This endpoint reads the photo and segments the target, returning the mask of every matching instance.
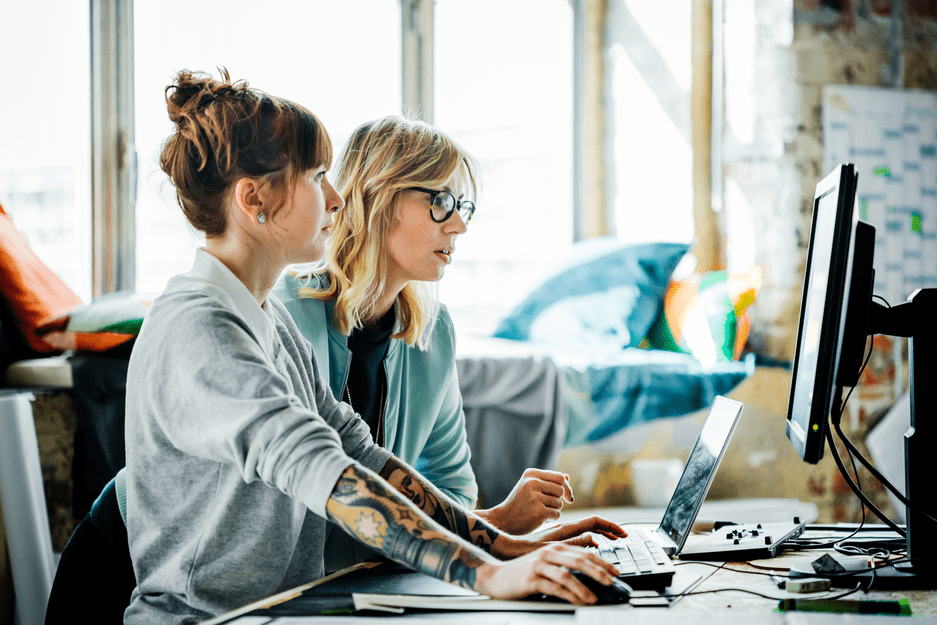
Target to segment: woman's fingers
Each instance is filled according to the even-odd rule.
[[[577,522],[573,525],[581,532],[590,531],[604,535],[610,538],[615,539],[627,536],[627,532],[622,529],[620,525],[598,516],[592,516]]]
[[[556,497],[564,499],[570,503],[574,501],[574,498],[568,475],[554,471],[537,469],[526,469],[521,479],[535,480],[542,491]]]
[[[555,496],[543,493],[539,493],[537,497],[538,502],[545,507],[559,511],[565,506],[562,498],[558,496]]]
[[[579,584],[582,588],[584,592],[576,593],[568,587],[544,577],[541,583],[539,592],[562,599],[571,603],[579,605],[588,605],[597,601],[597,597],[580,583]]]
[[[531,479],[524,485],[531,491],[547,495],[551,497],[562,498],[564,494],[564,489],[563,484],[547,480]]]
[[[584,584],[575,578],[571,571],[561,566],[546,566],[540,574],[542,579],[539,585],[542,593],[561,598],[574,604],[592,604],[598,599]]]
[[[551,481],[560,484],[566,479],[566,475],[556,471],[533,468],[528,468],[523,472],[523,477],[528,478],[535,478],[547,481]]]
[[[592,552],[577,548],[571,549],[564,545],[556,545],[543,551],[541,562],[535,568],[535,573],[544,579],[544,583],[540,585],[541,592],[562,598],[573,603],[584,604],[594,603],[598,598],[584,584],[573,575],[572,571],[579,571],[605,585],[611,584],[618,570]]]
[[[546,548],[545,555],[550,563],[572,570],[578,570],[596,579],[604,584],[611,582],[618,572],[615,566],[605,561],[593,551],[563,544],[556,544]]]
[[[598,545],[588,532],[574,537],[567,538],[561,541],[563,544],[584,547],[597,547]]]
[[[477,590],[494,597],[515,598],[535,593],[544,593],[581,605],[595,603],[596,597],[571,571],[579,571],[605,585],[610,584],[617,573],[615,567],[605,562],[594,552],[576,547],[554,543],[516,560],[489,565],[494,567],[493,575],[485,574],[480,575],[481,587]]]

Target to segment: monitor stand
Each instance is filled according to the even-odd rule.
[[[887,308],[873,301],[871,305],[868,326],[868,334],[884,334],[909,338],[909,359],[911,416],[910,427],[905,436],[905,493],[918,509],[906,508],[906,543],[909,562],[889,568],[888,582],[894,579],[900,588],[937,588],[937,520],[937,500],[933,496],[934,453],[937,446],[937,398],[933,385],[937,379],[937,324],[934,319],[937,308],[937,289],[919,289],[912,294],[905,303]],[[885,569],[876,571],[876,582],[886,583]]]

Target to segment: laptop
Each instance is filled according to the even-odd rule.
[[[629,536],[623,539],[612,540],[596,535],[599,555],[619,568],[619,577],[637,589],[663,590],[672,581],[674,569],[669,557],[681,553],[739,420],[743,407],[743,403],[721,396],[716,396],[658,528],[622,525]]]

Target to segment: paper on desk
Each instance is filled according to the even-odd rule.
[[[400,614],[407,608],[460,611],[512,611],[535,612],[543,611],[556,612],[574,612],[577,606],[564,601],[551,601],[495,600],[483,595],[462,597],[421,596],[417,595],[396,595],[353,593],[352,596],[356,610],[368,609]]]

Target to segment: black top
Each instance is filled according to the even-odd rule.
[[[383,446],[384,436],[383,427],[376,437],[382,408],[386,375],[382,364],[388,348],[395,321],[395,314],[393,306],[373,327],[367,326],[352,331],[348,338],[348,347],[352,353],[346,386],[340,399],[349,403],[368,425],[377,444]]]

